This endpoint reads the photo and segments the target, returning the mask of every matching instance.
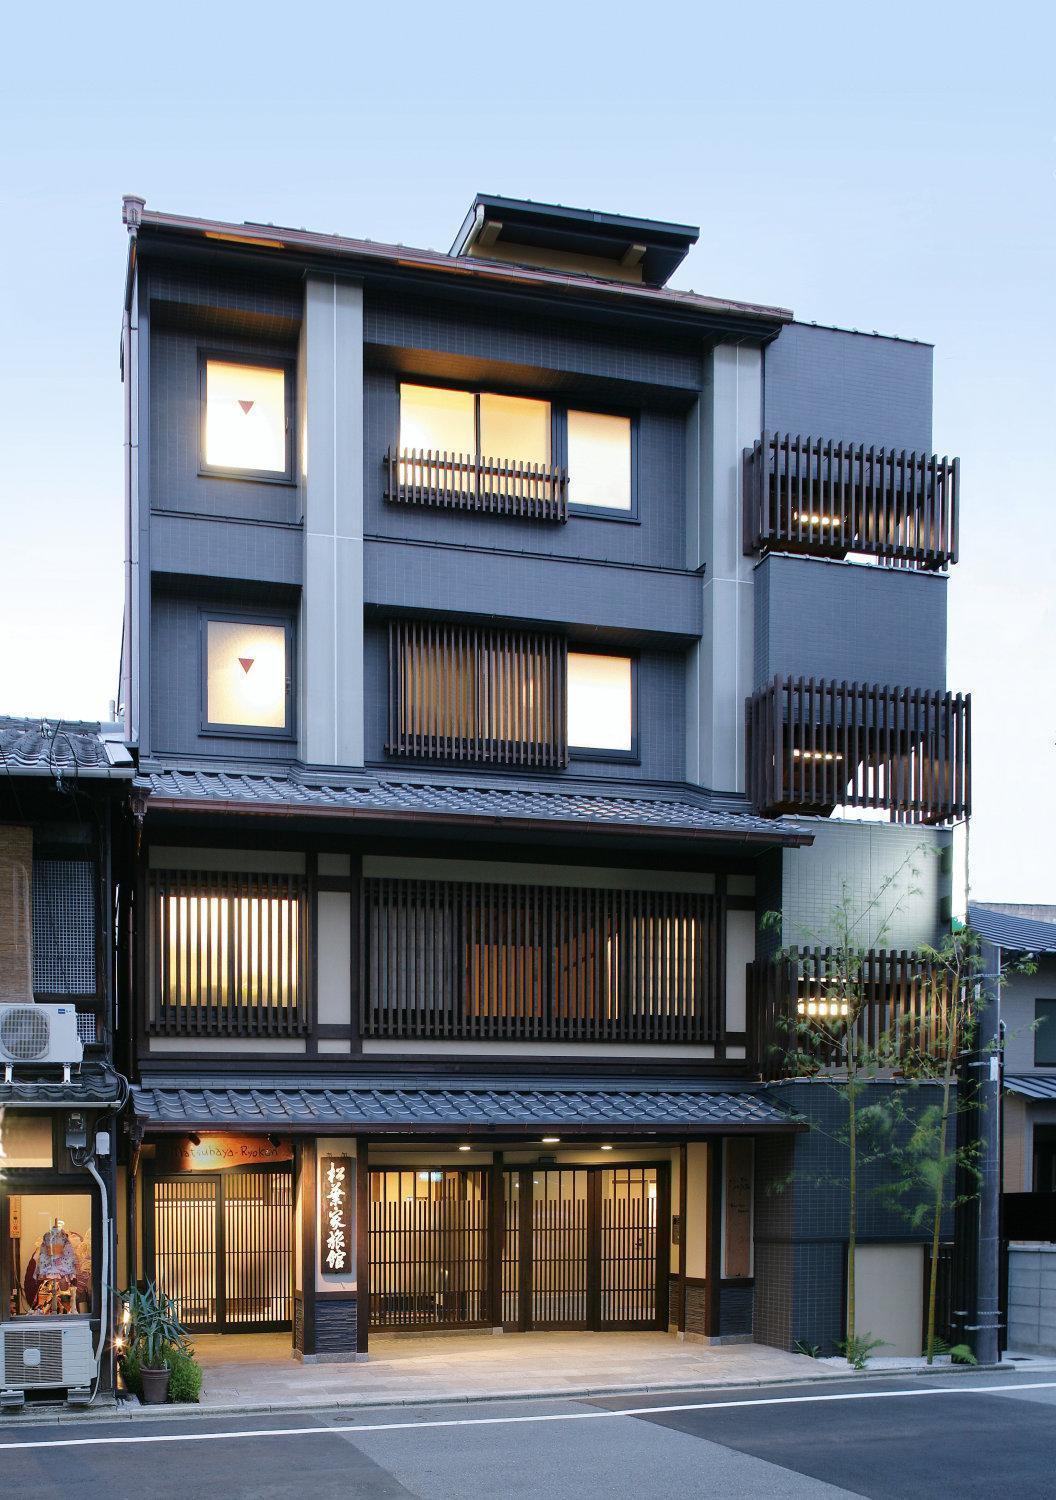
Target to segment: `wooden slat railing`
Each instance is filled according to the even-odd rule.
[[[692,893],[370,878],[364,882],[362,943],[362,1029],[364,1036],[409,1039],[702,1043],[722,1040],[724,1032],[724,903],[715,896]]]
[[[970,760],[971,695],[809,678],[787,679],[779,676],[749,699],[746,706],[746,767],[748,792],[755,810],[767,816],[799,811],[827,816],[838,806],[887,809],[893,822],[940,824],[966,817],[971,809]]]
[[[303,877],[286,874],[234,873],[152,870],[149,880],[152,966],[147,1024],[149,1034],[169,1036],[300,1036],[308,1031],[306,968],[307,942],[307,888]]]
[[[385,457],[385,500],[390,503],[406,504],[563,523],[568,520],[568,477],[565,469],[485,456],[389,448]]]
[[[947,977],[919,953],[907,950],[873,950],[859,954],[853,997],[842,995],[838,977],[849,972],[845,957],[831,948],[797,948],[766,962],[749,962],[747,969],[750,1052],[754,1067],[768,1080],[823,1069],[846,1068],[849,1016],[861,1003],[855,1032],[859,1046],[902,1063],[924,1056],[938,1058],[945,1047],[949,1013]]]
[[[397,620],[389,623],[389,732],[386,748],[389,755],[479,762],[507,766],[553,768],[567,765],[567,644],[563,637],[548,634],[473,627],[426,621]]]
[[[957,561],[959,460],[916,452],[767,432],[744,455],[744,552],[776,550],[840,557],[856,552],[879,557],[893,564],[935,571]]]

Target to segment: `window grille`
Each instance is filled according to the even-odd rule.
[[[97,991],[96,949],[96,916],[93,862],[81,859],[34,857],[32,873],[33,957],[33,986],[35,994],[76,995],[95,995]]]

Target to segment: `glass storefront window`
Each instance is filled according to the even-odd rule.
[[[37,1190],[10,1194],[7,1201],[8,1258],[11,1271],[10,1316],[55,1316],[83,1315],[92,1312],[92,1199],[89,1193]]]

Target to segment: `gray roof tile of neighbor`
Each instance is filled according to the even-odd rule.
[[[57,773],[70,777],[131,777],[134,770],[133,761],[117,727],[88,722],[36,717],[32,718],[0,717],[0,772],[15,776],[53,776]]]
[[[968,912],[970,926],[984,938],[998,946],[1022,952],[1056,952],[1056,924],[1023,918],[974,903],[969,903]]]

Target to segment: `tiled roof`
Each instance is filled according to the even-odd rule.
[[[103,1065],[85,1064],[71,1075],[70,1083],[64,1083],[60,1077],[44,1077],[20,1073],[16,1064],[12,1083],[0,1082],[0,1107],[41,1105],[80,1107],[111,1106],[120,1107],[125,1100],[126,1081],[112,1069]]]
[[[134,769],[131,756],[115,731],[111,732],[98,723],[52,719],[0,717],[0,774],[39,776],[130,778]]]
[[[970,926],[983,937],[998,946],[1021,952],[1048,953],[1056,952],[1056,923],[1043,922],[1019,917],[974,903],[969,903],[968,914]]]
[[[147,1126],[230,1127],[293,1130],[354,1126],[369,1129],[471,1130],[475,1127],[524,1131],[563,1128],[639,1130],[677,1129],[687,1131],[716,1127],[795,1128],[795,1119],[760,1090],[720,1091],[680,1080],[654,1085],[633,1081],[604,1083],[540,1080],[484,1080],[453,1085],[412,1080],[334,1078],[297,1084],[267,1078],[234,1081],[229,1077],[188,1082],[171,1078],[147,1081],[131,1090],[135,1112]]]
[[[1032,1099],[1049,1101],[1056,1100],[1056,1075],[1047,1076],[1043,1075],[1021,1074],[1013,1075],[1005,1074],[1003,1084],[1006,1091]]]
[[[153,770],[135,779],[135,790],[149,795],[148,807],[227,804],[258,812],[287,810],[378,818],[419,816],[440,820],[491,820],[593,825],[765,841],[774,844],[812,842],[812,836],[804,826],[764,819],[745,812],[714,809],[688,798],[564,790],[514,784],[426,783],[365,777],[351,781],[327,781],[293,774],[281,775],[186,769]]]

